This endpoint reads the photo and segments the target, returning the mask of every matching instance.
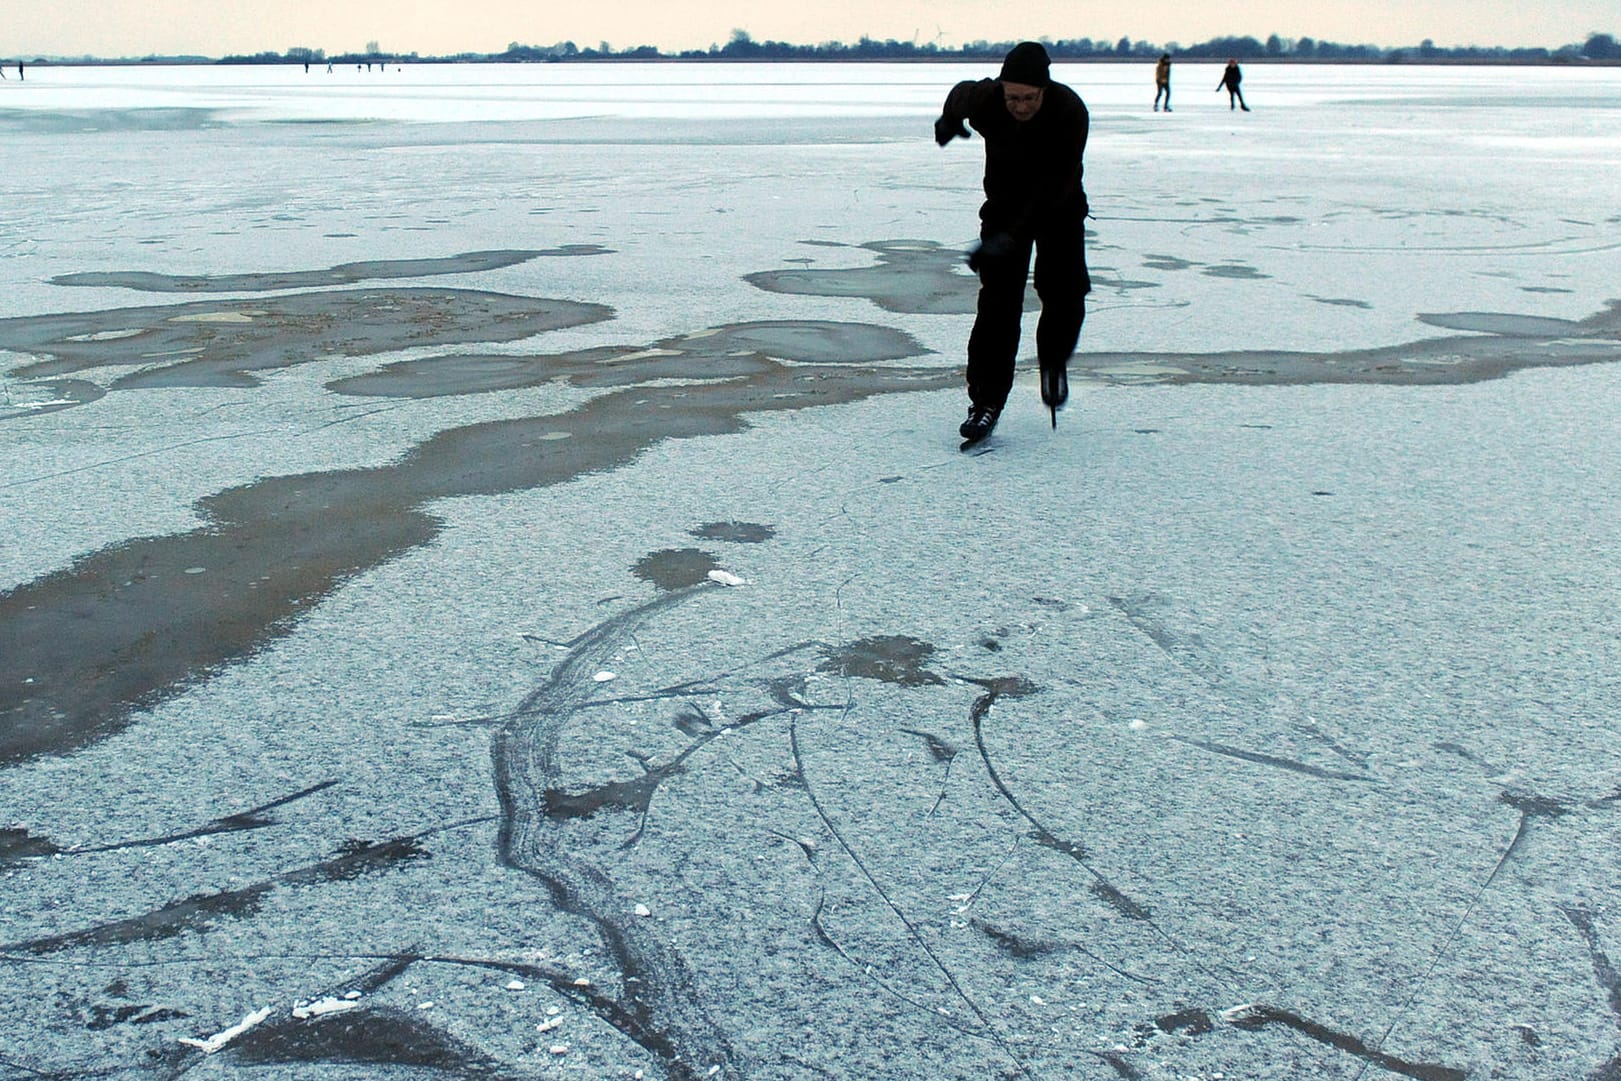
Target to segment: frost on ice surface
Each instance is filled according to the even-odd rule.
[[[87,742],[4,766],[5,955],[71,952],[72,962],[0,982],[0,998],[38,1076],[118,1076],[204,1063],[223,1073],[696,1078],[771,1073],[929,1081],[1020,1073],[1255,1078],[1291,1055],[1323,1076],[1413,1076],[1587,1077],[1617,1054],[1603,980],[1621,925],[1567,906],[1602,895],[1617,799],[1600,692],[1617,656],[1591,523],[1615,518],[1620,443],[1568,438],[1610,420],[1621,379],[1621,315],[1595,317],[1621,272],[1613,195],[1572,182],[1621,159],[1621,70],[1269,64],[1255,69],[1254,124],[1211,104],[1150,121],[1140,64],[1067,66],[1102,124],[1090,149],[1098,302],[1074,362],[1082,411],[1052,428],[1028,341],[994,454],[960,458],[961,350],[975,281],[957,253],[975,229],[983,150],[929,142],[940,98],[969,65],[411,65],[379,93],[274,67],[42,71],[40,80],[113,79],[108,124],[218,123],[163,141],[137,129],[51,138],[0,114],[30,150],[0,187],[26,258],[0,259],[0,407],[3,630],[16,631],[11,698],[43,727],[80,710]],[[168,101],[170,80],[247,80],[256,115],[356,109],[359,95],[427,113],[531,108],[525,128],[470,114],[467,125],[236,123],[239,108],[132,107],[118,88],[144,75]],[[500,271],[454,255],[439,302],[367,278],[416,280],[471,235],[627,244],[612,258]],[[661,109],[687,76],[693,113],[778,92],[808,123],[559,119],[637,92]],[[113,279],[66,301],[52,274],[165,277],[177,297],[136,304]],[[1464,373],[1574,357],[1616,359],[1459,388]],[[101,643],[155,641],[177,662],[147,679]],[[355,859],[385,821],[431,860]],[[546,184],[507,198],[516,148],[545,158]],[[1535,148],[1508,182],[1482,130]],[[907,334],[931,354],[878,369],[872,351]],[[306,561],[253,541],[286,527],[311,542]],[[275,1012],[235,1039],[216,1033],[257,1000]],[[266,155],[223,187],[216,166],[250,145]],[[86,705],[104,669],[146,681]],[[353,199],[355,163],[401,166]],[[96,872],[140,859],[162,857],[141,881]],[[1329,167],[1370,150],[1379,181]],[[68,128],[90,111],[56,105],[36,125]],[[180,604],[194,644],[166,645]],[[104,160],[88,199],[72,168]],[[298,171],[313,139],[334,167]],[[533,332],[589,308],[601,322]]]

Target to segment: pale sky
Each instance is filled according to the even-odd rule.
[[[502,52],[510,42],[542,46],[571,40],[584,49],[606,41],[617,50],[647,44],[669,51],[723,44],[739,29],[756,39],[806,44],[871,38],[930,41],[952,48],[975,40],[1006,41],[1027,38],[1116,40],[1123,36],[1154,43],[1191,45],[1217,36],[1308,37],[1345,44],[1416,45],[1427,38],[1442,46],[1558,46],[1583,42],[1593,32],[1621,37],[1621,4],[1614,0],[1231,0],[1225,3],[1191,3],[1187,0],[110,0],[108,0],[0,0],[0,55],[134,57],[157,53],[214,56],[308,47],[334,53],[361,50],[374,39],[384,51],[428,55]]]

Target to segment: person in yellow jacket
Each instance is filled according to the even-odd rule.
[[[1159,111],[1162,97],[1164,105],[1164,111],[1171,112],[1170,87],[1171,59],[1169,53],[1163,53],[1156,64],[1155,70],[1156,94],[1154,101],[1154,111]]]

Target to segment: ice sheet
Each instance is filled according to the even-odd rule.
[[[946,87],[978,65],[549,65],[340,70],[39,68],[0,89],[0,349],[0,675],[1,986],[7,1067],[32,1075],[532,1076],[810,1078],[1490,1076],[1521,1081],[1614,1074],[1618,771],[1618,321],[1617,70],[1249,66],[1250,114],[1229,114],[1210,65],[1177,65],[1173,115],[1153,114],[1151,65],[1058,65],[1091,104],[1092,297],[1068,406],[1052,430],[1026,371],[991,441],[959,452],[960,364],[975,292],[956,255],[975,233],[979,145],[933,146],[928,127]]]

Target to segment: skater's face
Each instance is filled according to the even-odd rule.
[[[1035,116],[1041,107],[1043,98],[1043,88],[1010,82],[1003,82],[1004,100],[1006,107],[1016,121],[1025,122]]]

